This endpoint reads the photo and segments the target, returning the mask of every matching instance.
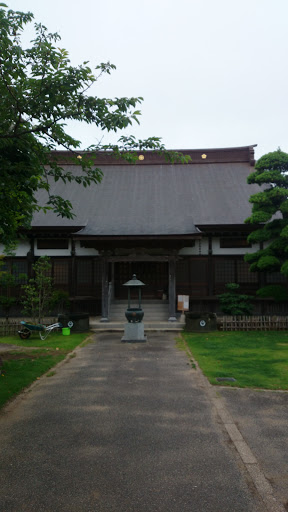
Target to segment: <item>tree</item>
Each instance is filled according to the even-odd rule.
[[[112,63],[99,63],[93,72],[87,61],[76,67],[71,65],[67,50],[58,47],[60,36],[56,33],[51,33],[41,24],[35,24],[35,37],[29,48],[23,48],[21,36],[25,26],[33,21],[33,14],[6,10],[6,5],[0,2],[0,164],[1,168],[0,199],[0,241],[6,244],[16,239],[19,228],[29,227],[34,212],[40,209],[52,209],[61,217],[73,218],[73,210],[70,201],[50,194],[50,184],[52,180],[74,181],[86,187],[93,183],[100,183],[102,174],[101,170],[93,168],[93,155],[80,151],[81,142],[68,134],[66,127],[67,121],[72,120],[90,124],[99,130],[110,132],[126,128],[134,122],[139,123],[140,112],[137,108],[142,101],[141,97],[101,98],[89,94],[91,88],[102,75],[109,74],[116,68]],[[124,156],[129,162],[136,158],[135,149],[152,149],[165,151],[158,136],[138,141],[132,136],[121,136],[117,145],[95,145],[86,149],[90,151],[111,150],[117,157]],[[51,159],[51,151],[60,148],[70,150],[75,163],[79,164],[79,173],[75,175],[60,166],[55,159]],[[36,192],[41,188],[47,191],[47,205],[37,205]],[[185,157],[175,152],[170,158],[178,159],[186,161]]]
[[[273,272],[279,271],[288,277],[288,167],[288,154],[279,150],[269,153],[261,157],[257,162],[255,166],[255,171],[248,176],[248,183],[256,183],[263,189],[250,197],[250,202],[253,204],[251,216],[246,220],[246,223],[259,225],[248,237],[248,241],[252,243],[261,243],[263,247],[253,253],[245,255],[245,261],[249,262],[251,271]]]
[[[35,277],[29,280],[28,284],[22,286],[22,291],[23,293],[21,302],[22,302],[24,308],[23,313],[32,317],[34,323],[38,322],[40,324],[44,316],[50,312],[51,302],[53,295],[53,283],[51,275],[51,265],[49,257],[45,256],[39,258],[37,262],[33,266]]]

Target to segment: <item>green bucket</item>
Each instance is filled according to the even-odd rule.
[[[62,335],[66,336],[70,335],[70,328],[62,328]]]

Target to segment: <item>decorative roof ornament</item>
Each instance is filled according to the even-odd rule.
[[[145,160],[144,159],[144,155],[140,154],[142,155],[139,155],[138,159],[141,161]]]
[[[123,284],[123,286],[134,287],[136,287],[145,286],[145,285],[142,281],[138,280],[136,274],[133,274],[132,279]]]
[[[207,157],[207,155],[206,154],[202,154],[201,157],[202,159],[206,159]]]

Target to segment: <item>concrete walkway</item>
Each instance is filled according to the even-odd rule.
[[[222,388],[220,392],[225,405],[230,412],[238,428],[248,444],[265,476],[268,483],[272,485],[274,496],[282,503],[286,505],[285,511],[288,511],[288,392],[274,391],[266,391],[243,389]]]
[[[174,337],[171,333],[150,335],[147,343],[122,344],[118,334],[95,335],[95,342],[77,351],[76,356],[56,368],[56,374],[49,378],[45,376],[0,414],[1,445],[0,450],[0,512],[208,512],[283,512],[284,508],[276,501],[271,487],[241,434],[227,408],[231,400],[224,389],[226,404],[220,392],[209,386],[199,370],[191,367],[186,354],[175,347]]]

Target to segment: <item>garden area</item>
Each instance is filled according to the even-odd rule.
[[[0,407],[46,373],[46,377],[53,377],[54,371],[49,372],[54,366],[70,354],[70,357],[75,357],[74,349],[78,346],[82,346],[90,341],[88,333],[77,333],[67,336],[63,336],[61,331],[59,332],[52,332],[45,340],[41,340],[38,334],[33,334],[29,339],[23,340],[18,336],[9,336],[0,338]]]
[[[74,358],[73,350],[77,347],[87,343],[89,339],[89,333],[85,332],[78,333],[72,330],[70,335],[63,335],[63,331],[69,332],[67,325],[53,324],[56,320],[52,315],[55,310],[65,318],[65,313],[69,314],[69,302],[67,293],[54,288],[51,273],[51,263],[48,257],[39,258],[33,266],[33,278],[28,280],[26,275],[17,273],[13,268],[7,268],[5,259],[0,257],[0,305],[4,316],[0,323],[0,407],[44,374],[48,377],[53,375],[54,371],[49,372],[54,366],[69,355]],[[20,324],[20,320],[10,316],[11,308],[18,304],[29,328]],[[21,332],[21,338],[19,334],[19,328]]]

